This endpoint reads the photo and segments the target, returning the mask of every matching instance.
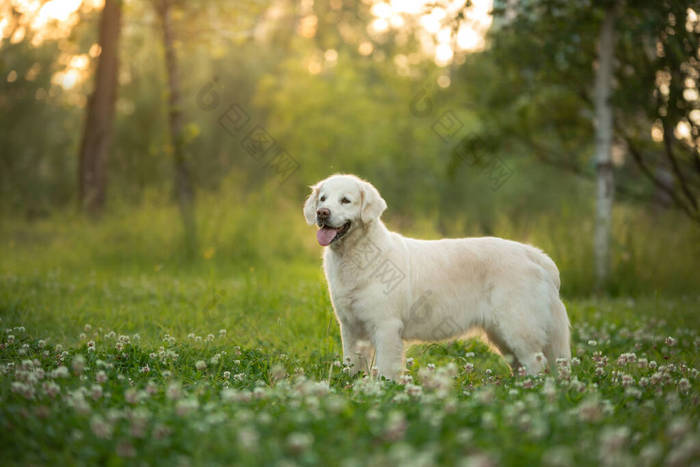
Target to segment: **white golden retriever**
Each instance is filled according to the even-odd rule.
[[[352,363],[355,371],[365,369],[376,357],[376,365],[381,375],[395,380],[403,370],[404,342],[440,340],[462,336],[471,328],[480,328],[516,369],[523,365],[529,374],[538,373],[558,358],[570,358],[568,315],[559,295],[560,280],[558,270],[553,261],[540,250],[525,244],[493,237],[452,239],[430,241],[407,238],[388,230],[380,218],[387,205],[373,185],[353,175],[333,175],[315,185],[302,210],[308,225],[318,224],[317,240],[324,248],[324,268],[335,313],[340,324],[344,357]]]

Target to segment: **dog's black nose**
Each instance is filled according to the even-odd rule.
[[[324,220],[330,217],[330,210],[327,208],[319,208],[317,211],[317,217],[322,220]]]

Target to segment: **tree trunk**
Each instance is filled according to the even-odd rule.
[[[612,83],[615,33],[614,27],[617,14],[616,6],[612,6],[607,11],[600,32],[598,44],[598,67],[596,72],[594,96],[595,114],[597,183],[596,218],[594,241],[596,277],[596,292],[602,292],[605,288],[609,276],[611,224],[614,189],[613,167],[611,157],[611,151],[613,132],[613,121],[612,106],[610,100]]]
[[[174,34],[171,19],[172,0],[156,0],[156,7],[161,22],[169,93],[168,106],[168,114],[170,138],[170,149],[172,153],[174,168],[174,188],[182,219],[185,237],[185,246],[188,254],[193,254],[197,248],[195,211],[194,206],[194,187],[184,148],[183,133],[183,118],[182,114],[178,63],[174,43]]]
[[[107,158],[111,141],[118,81],[118,45],[121,25],[122,7],[121,0],[106,0],[101,16],[99,27],[99,43],[101,50],[97,65],[94,92],[88,99],[84,130],[79,153],[78,181],[79,201],[81,209],[93,215],[99,214],[105,202],[107,177],[106,170]]]

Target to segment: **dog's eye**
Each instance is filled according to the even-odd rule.
[[[326,200],[326,199],[325,195],[321,197],[320,200],[322,202]]]
[[[350,203],[350,200],[345,197],[344,196],[341,200],[342,205],[343,204],[347,204]]]

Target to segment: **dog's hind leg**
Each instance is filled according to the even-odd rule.
[[[549,335],[549,340],[544,352],[551,364],[555,363],[557,358],[564,358],[568,359],[571,357],[570,342],[570,325],[566,309],[562,301],[557,297],[552,301],[551,308],[552,318],[551,322],[552,324]]]

